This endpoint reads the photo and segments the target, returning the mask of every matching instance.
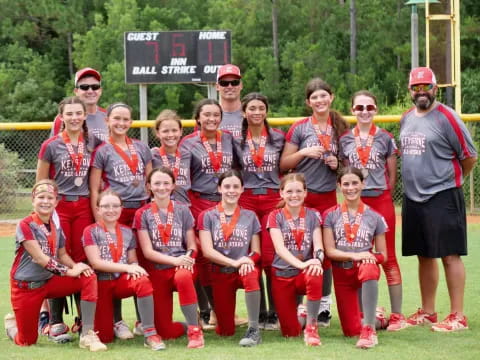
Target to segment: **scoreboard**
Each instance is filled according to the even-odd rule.
[[[131,84],[154,83],[216,83],[216,74],[219,67],[231,62],[231,32],[222,30],[202,30],[200,31],[179,31],[157,32],[153,31],[137,32],[125,32],[124,37],[125,61],[125,75],[126,83]]]

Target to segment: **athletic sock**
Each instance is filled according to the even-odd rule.
[[[390,297],[391,311],[393,313],[401,314],[402,310],[403,293],[402,288],[402,284],[398,284],[394,285],[388,286],[389,296]]]
[[[259,315],[260,309],[260,290],[255,290],[257,291],[245,292],[245,300],[248,314],[249,326],[256,329],[258,328]]]
[[[122,320],[122,299],[114,298],[113,299],[113,305],[114,319],[114,323],[116,323]]]
[[[376,312],[376,308],[378,300],[378,280],[369,280],[362,283],[362,308],[364,316],[364,325],[370,325],[375,329]]]
[[[197,303],[193,304],[187,305],[182,305],[181,308],[182,313],[183,313],[185,318],[188,325],[191,325],[198,326],[197,307]]]
[[[82,332],[83,334],[87,334],[89,330],[93,330],[94,325],[94,321],[96,306],[96,302],[92,302],[83,300],[80,301],[80,305],[82,316]]]
[[[325,270],[324,270],[323,274],[322,293],[322,297],[329,296],[331,295],[332,287],[332,268],[330,268]]]
[[[151,295],[149,296],[141,297],[137,297],[138,308],[142,322],[142,326],[143,330],[155,327],[154,322],[154,309],[153,296]]]
[[[308,298],[306,303],[307,311],[307,324],[310,325],[314,322],[316,323],[320,307],[320,300],[308,300]]]
[[[66,300],[67,299],[63,297],[61,298],[56,298],[48,299],[48,301],[50,309],[50,318],[49,323],[52,324],[63,323],[63,316],[64,304]]]

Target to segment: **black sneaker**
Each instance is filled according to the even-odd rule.
[[[259,329],[263,330],[264,329],[265,329],[268,318],[268,313],[266,312],[261,312],[259,316]]]
[[[272,313],[269,313],[267,320],[265,323],[265,330],[278,330],[279,328],[278,317],[276,313],[274,312],[270,312]]]
[[[329,310],[322,310],[324,311],[320,312],[317,318],[319,327],[328,327],[330,326],[331,314]]]
[[[49,312],[47,311],[42,311],[40,314],[39,318],[38,327],[38,331],[40,335],[48,335],[48,332],[44,332],[49,323]]]
[[[260,332],[258,328],[249,327],[246,332],[244,337],[240,340],[239,345],[245,347],[252,347],[257,345],[261,343],[261,339]]]
[[[199,317],[200,319],[199,325],[201,326],[203,330],[211,330],[215,328],[215,325],[211,325],[209,324],[210,318],[210,310],[203,310],[205,311],[200,311]]]

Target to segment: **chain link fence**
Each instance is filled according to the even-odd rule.
[[[31,210],[30,191],[35,181],[35,176],[38,153],[41,145],[49,136],[49,130],[9,130],[0,132],[0,220],[21,218],[27,215]],[[480,166],[477,166],[469,177],[465,181],[464,187],[465,199],[468,213],[477,213],[479,209],[475,208],[480,202]],[[394,194],[394,201],[397,206],[401,206],[402,192],[403,192],[400,172],[401,160],[399,157],[398,166],[398,179]],[[378,125],[390,131],[398,142],[399,128],[399,123],[378,123]],[[480,125],[477,121],[467,123],[478,149],[480,133],[477,129]],[[158,142],[153,135],[152,131],[148,128],[148,142],[150,147],[159,146]],[[140,138],[140,128],[132,128],[128,135],[133,138]],[[184,128],[184,135],[190,133],[193,128]],[[289,127],[281,126],[282,130],[286,131]]]

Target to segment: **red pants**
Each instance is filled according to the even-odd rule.
[[[211,285],[210,268],[210,261],[203,256],[201,249],[201,245],[198,236],[196,238],[197,249],[197,253],[196,262],[198,274],[199,281],[202,286],[207,286]],[[214,201],[209,200],[200,198],[198,193],[190,191],[189,190],[188,194],[191,204],[190,209],[195,220],[195,223],[198,224],[198,219],[201,212],[217,205],[218,203]]]
[[[84,250],[81,240],[83,232],[86,227],[94,222],[94,220],[90,204],[90,199],[86,197],[81,197],[76,201],[66,201],[62,198],[57,205],[56,210],[59,216],[61,225],[65,235],[66,241],[66,248],[67,252],[75,262],[81,262],[87,259]]]
[[[132,227],[136,211],[139,209],[137,208],[122,208],[122,211],[119,219],[118,222],[125,225],[129,227]]]
[[[361,310],[359,306],[358,295],[358,291],[362,286],[363,282],[371,280],[378,280],[380,275],[379,265],[373,264],[360,264],[360,266],[354,265],[353,269],[345,269],[333,266],[333,278],[338,311],[342,329],[345,336],[356,336],[360,334],[362,325],[361,322]]]
[[[387,257],[386,262],[382,264],[383,269],[389,286],[393,285],[397,285],[402,283],[400,268],[396,257],[395,240],[395,221],[396,223],[394,204],[389,190],[385,190],[379,197],[361,197],[362,201],[373,209],[380,213],[385,219],[389,229],[389,231],[385,233],[387,252]]]
[[[236,290],[239,288],[244,288],[245,292],[260,291],[259,280],[259,273],[258,269],[256,269],[244,276],[240,276],[237,272],[228,274],[216,272],[211,273],[213,295],[214,299],[214,308],[217,319],[216,333],[222,336],[232,336],[235,332],[235,323],[234,319],[235,315],[236,297]]]
[[[337,205],[336,190],[331,191],[323,193],[317,193],[307,192],[307,196],[305,200],[305,206],[315,209],[321,213],[322,217],[323,222],[323,213],[328,209],[336,205]],[[323,262],[323,269],[326,270],[331,268],[331,262],[326,256]]]
[[[54,275],[42,287],[35,289],[27,289],[19,287],[16,280],[11,280],[11,299],[12,307],[16,317],[18,332],[14,340],[17,345],[26,346],[31,345],[36,343],[38,335],[38,316],[44,299],[63,297],[74,293],[81,292],[81,299],[90,302],[97,302],[97,277],[94,275],[87,277],[83,275],[77,278],[67,277],[62,277]]]
[[[261,224],[261,249],[262,267],[270,267],[273,261],[275,252],[273,244],[268,230],[267,229],[267,223],[269,214],[276,208],[281,199],[277,190],[269,189],[268,193],[264,195],[253,195],[251,189],[245,189],[240,198],[239,205],[244,208],[255,212]]]
[[[176,271],[175,268],[161,270],[152,270],[149,272],[153,287],[153,291],[155,308],[155,325],[157,332],[161,337],[166,339],[177,338],[185,334],[184,326],[179,322],[173,322],[172,318],[173,312],[173,293],[176,289],[179,295],[179,302],[181,306],[189,305],[198,303],[194,285],[194,274],[185,269],[180,269]]]
[[[283,336],[288,337],[295,336],[299,336],[301,332],[301,327],[297,318],[297,295],[306,295],[308,300],[315,301],[320,300],[322,296],[323,275],[315,276],[307,275],[301,271],[298,275],[288,278],[276,276],[276,269],[272,267],[272,290],[275,304]]]
[[[127,274],[123,273],[117,280],[102,280],[98,281],[98,296],[97,307],[95,315],[95,321],[94,325],[95,331],[98,331],[98,336],[103,343],[108,343],[114,341],[113,320],[113,308],[112,304],[114,298],[119,299],[125,298],[136,295],[139,298],[149,296],[153,294],[152,284],[147,276],[143,276],[135,280],[133,279],[127,279]]]

